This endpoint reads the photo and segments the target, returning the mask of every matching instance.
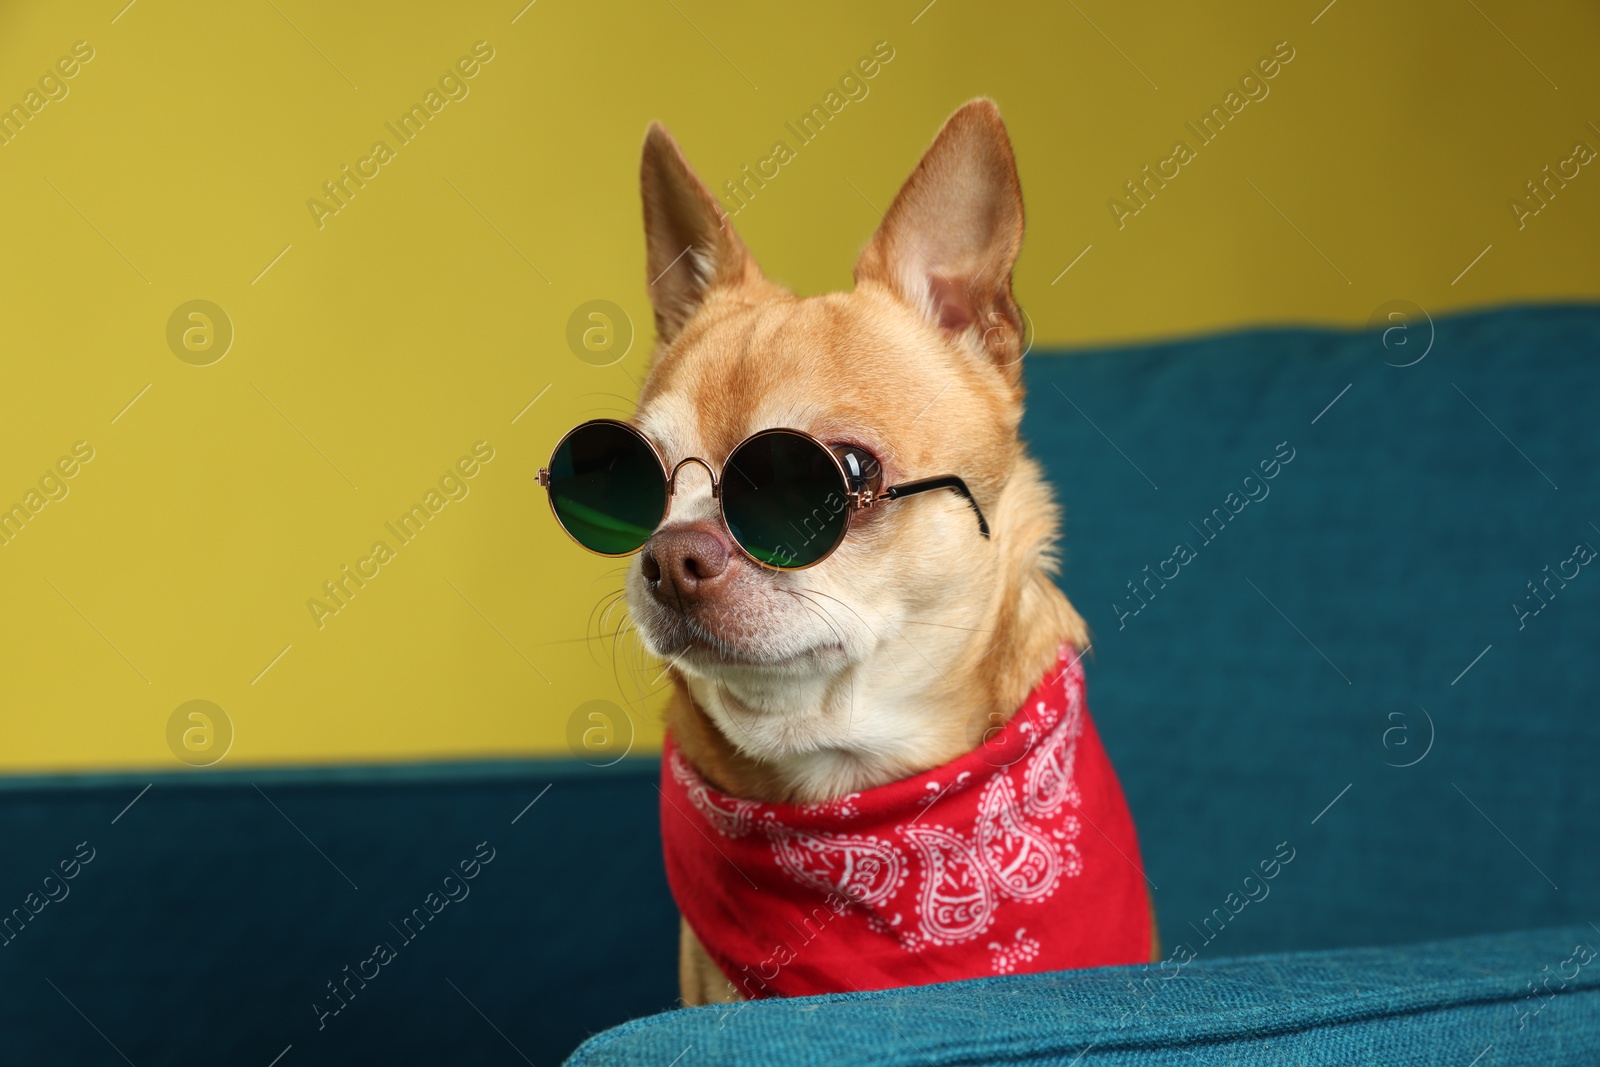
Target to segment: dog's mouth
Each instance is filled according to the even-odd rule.
[[[785,672],[817,666],[845,653],[843,643],[832,641],[792,648],[757,635],[733,638],[719,634],[691,616],[675,612],[660,612],[647,629],[653,651],[671,664],[685,665],[709,672],[730,668],[753,668]]]

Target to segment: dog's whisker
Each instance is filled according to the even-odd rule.
[[[814,597],[821,597],[836,602],[851,612],[874,637],[878,636],[864,617],[852,606],[847,602],[841,599],[819,591],[811,590],[804,593],[807,598]]]
[[[855,676],[854,672],[850,672],[848,677],[849,693],[849,705],[847,713],[847,722],[845,731],[845,735],[848,737],[853,729],[853,723],[855,687],[854,684]]]
[[[611,591],[602,595],[591,610],[586,628],[586,635],[591,626],[595,629],[595,636],[591,639],[604,640],[607,615],[617,599],[622,595],[621,591]]]
[[[808,595],[815,596],[821,596],[840,604],[852,613],[872,635],[876,639],[880,642],[879,646],[901,676],[903,681],[910,682],[904,671],[900,666],[889,645],[883,643],[877,632],[857,610],[847,602],[841,599],[822,592],[813,590]]]
[[[610,597],[600,615],[598,622],[599,627],[603,631],[610,621],[610,617],[620,604],[626,611],[625,597],[620,592]],[[628,618],[625,612],[623,618]]]
[[[725,706],[739,704],[727,688],[725,682],[719,678],[715,680],[716,688],[723,700]],[[736,716],[729,714],[726,718],[730,723],[734,724],[745,737],[751,746],[752,750],[757,750],[756,742],[752,736],[739,724]]]
[[[532,647],[540,647],[552,645],[568,644],[591,643],[603,639],[603,635],[590,635],[592,636],[557,639],[541,642],[535,642]]]
[[[656,685],[662,681],[667,675],[669,671],[676,667],[686,653],[687,649],[672,658],[661,670],[651,684]]]
[[[632,655],[643,651],[642,644],[638,641],[636,628],[632,624],[632,617],[625,610],[619,621],[616,629],[611,636],[611,645],[613,677],[620,692],[622,688],[621,674],[623,670],[621,655]],[[625,671],[633,683],[631,690],[638,694],[642,688],[638,683],[640,671],[637,665],[631,659]],[[624,644],[624,635],[635,639]],[[648,697],[649,693],[643,693],[639,696],[640,700]],[[629,699],[630,706],[637,706],[637,701]]]
[[[924,654],[920,648],[919,648],[906,637],[900,627],[884,616],[883,621],[891,630],[894,636],[898,638],[908,647],[919,655],[945,682],[947,686],[950,684],[948,677],[941,671],[937,665]],[[827,594],[818,594],[822,596]],[[830,597],[830,599],[838,599]],[[840,603],[844,603],[841,599]],[[891,662],[893,658],[891,654]]]
[[[608,397],[620,400],[631,409],[637,404],[637,398],[631,398],[618,393],[603,391],[588,391],[579,395],[582,397]]]
[[[590,640],[589,648],[592,660],[598,665],[600,661],[596,655],[596,641],[602,649],[609,645],[614,680],[617,680],[619,692],[621,692],[620,680],[617,676],[617,642],[629,617],[624,613],[616,631],[607,633],[611,614],[618,604],[625,602],[625,588],[608,592],[601,597],[590,614],[590,624],[594,626],[596,632]]]
[[[945,682],[948,687],[950,683],[949,678],[937,666],[934,661],[930,659],[896,627],[895,636],[899,637],[902,641],[922,658]]]
[[[646,647],[636,628],[630,625],[627,629],[619,634],[619,638],[626,638],[624,653],[626,657],[626,668],[629,675],[640,688],[655,685],[653,681],[648,682],[644,681],[651,673],[657,673],[658,660]]]
[[[810,602],[809,598],[803,593],[791,590],[782,590],[799,600],[812,615],[820,619],[823,623],[832,633],[841,646],[845,643],[843,635],[826,612],[822,605]]]

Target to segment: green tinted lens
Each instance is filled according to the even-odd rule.
[[[802,435],[782,430],[758,435],[740,447],[729,459],[721,479],[722,508],[731,534],[754,559],[778,568],[807,567],[825,557],[842,537],[849,521],[845,483],[830,453],[818,443]]]
[[[598,423],[575,430],[559,446],[550,464],[550,495],[558,520],[573,538],[591,551],[608,555],[622,555],[636,551],[646,542],[663,516],[666,508],[666,486],[661,466],[648,444],[637,434],[618,424]]]

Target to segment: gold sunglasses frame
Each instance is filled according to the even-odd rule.
[[[729,459],[751,442],[768,435],[783,434],[802,438],[817,446],[829,459],[838,475],[847,505],[846,521],[832,545],[815,560],[799,566],[785,567],[758,559],[734,536],[723,509],[722,480],[708,461],[699,457],[686,457],[670,467],[657,446],[635,426],[621,420],[601,418],[584,421],[564,434],[552,451],[550,465],[538,469],[538,482],[545,490],[552,513],[562,531],[576,544],[594,554],[612,558],[623,558],[641,552],[649,541],[630,551],[619,553],[600,552],[581,543],[567,529],[555,507],[550,470],[562,447],[577,433],[593,426],[617,427],[631,434],[646,446],[660,468],[666,490],[662,513],[652,528],[652,533],[669,514],[678,471],[686,464],[698,463],[705,468],[711,480],[712,497],[717,501],[718,515],[732,542],[742,555],[763,568],[781,571],[797,571],[816,566],[832,556],[848,535],[856,514],[886,502],[929,491],[950,489],[960,494],[976,513],[981,535],[988,540],[991,532],[979,505],[963,479],[952,474],[917,480],[879,489],[867,485],[851,488],[860,479],[851,476],[832,447],[806,431],[783,427],[760,430],[739,442],[729,451]]]

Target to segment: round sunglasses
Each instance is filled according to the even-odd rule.
[[[610,418],[581,423],[562,438],[537,479],[547,490],[553,513],[565,532],[581,546],[602,556],[628,556],[641,550],[668,513],[677,473],[685,463],[698,463],[706,468],[726,526],[736,546],[755,563],[776,570],[799,570],[821,563],[841,544],[856,513],[889,501],[933,490],[950,489],[962,495],[975,511],[982,536],[990,536],[985,518],[964,481],[953,474],[883,487],[881,468],[869,454],[853,446],[829,446],[804,431],[780,428],[759,431],[738,444],[728,456],[720,478],[705,459],[689,456],[670,468],[655,445],[632,425]]]

